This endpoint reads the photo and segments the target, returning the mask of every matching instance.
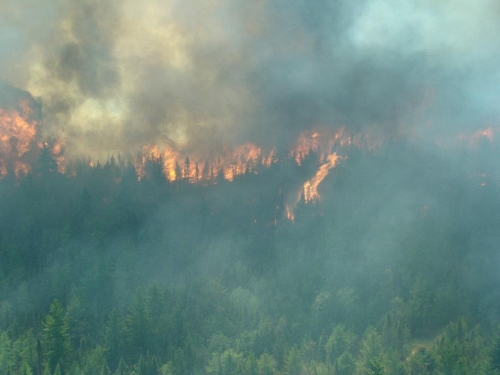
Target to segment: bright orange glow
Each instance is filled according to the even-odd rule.
[[[238,147],[232,151],[228,151],[221,161],[221,167],[224,172],[224,176],[226,180],[231,181],[237,176],[246,172],[248,168],[253,169],[259,161],[261,154],[261,149],[251,143],[247,143]]]
[[[285,208],[285,212],[287,219],[293,222],[295,221],[295,215],[293,211],[292,211],[288,205],[286,205]]]
[[[327,156],[326,162],[321,165],[313,178],[305,182],[303,187],[304,193],[304,201],[308,202],[316,200],[320,198],[318,191],[318,186],[324,179],[328,174],[329,170],[336,166],[340,158],[336,153]]]
[[[19,106],[21,111],[9,110],[4,110],[0,108],[0,151],[4,154],[10,154],[14,152],[19,158],[28,151],[31,143],[35,137],[37,130],[37,122],[28,120],[28,119],[31,114],[31,110],[27,101],[22,101]]]
[[[58,171],[61,173],[65,173],[66,170],[65,159],[63,155],[63,146],[62,141],[58,140],[57,140],[52,147],[51,150],[52,155],[56,161],[58,166]]]
[[[312,151],[317,151],[319,144],[319,136],[318,132],[306,131],[300,135],[293,150],[292,149],[291,153],[298,165],[300,165],[306,156]]]
[[[208,155],[190,155],[170,144],[164,145],[145,145],[135,162],[136,169],[139,181],[149,172],[145,169],[147,162],[161,161],[164,175],[170,182],[179,181],[186,181],[191,183],[214,184],[222,180],[232,181],[238,176],[248,173],[258,173],[260,168],[269,168],[277,159],[275,149],[264,150],[251,142],[235,147],[224,146],[219,152],[212,152]],[[285,207],[285,215],[291,222],[295,220],[294,209],[302,196],[306,203],[320,199],[318,188],[329,172],[333,168],[344,158],[337,154],[338,148],[353,146],[373,150],[382,144],[381,140],[374,137],[368,133],[353,136],[343,128],[339,130],[335,132],[328,129],[309,130],[301,134],[294,146],[289,151],[288,156],[300,166],[308,155],[314,152],[314,159],[321,164],[314,176],[304,183],[294,200],[289,202]]]
[[[154,145],[148,145],[143,147],[142,155],[141,159],[136,161],[136,169],[139,179],[143,178],[146,173],[144,166],[148,160],[163,160],[163,171],[167,179],[171,182],[178,180],[186,180],[190,182],[206,181],[207,182],[214,183],[216,178],[220,173],[225,180],[232,181],[236,176],[255,171],[259,164],[269,167],[273,159],[274,152],[263,153],[262,150],[252,143],[247,143],[234,148],[224,148],[217,156],[211,155],[210,157],[192,156],[187,155],[169,145],[161,147]]]
[[[32,112],[28,101],[24,100],[19,103],[17,110],[11,109],[8,110],[0,108],[0,157],[2,160],[0,164],[0,174],[3,175],[7,174],[8,164],[12,165],[17,176],[23,175],[27,174],[30,168],[28,164],[19,160],[24,155],[28,152],[35,138],[37,131],[37,122],[30,119]]]
[[[372,151],[381,146],[383,142],[369,133],[357,134],[353,136],[344,128],[341,128],[335,132],[329,129],[311,130],[306,131],[300,135],[294,147],[290,151],[290,156],[294,158],[295,162],[300,166],[310,152],[314,152],[317,159],[321,164],[318,169],[313,178],[305,182],[299,191],[295,201],[286,206],[285,211],[287,218],[292,221],[295,221],[294,209],[302,197],[306,203],[315,201],[321,198],[317,188],[326,177],[331,169],[335,167],[344,157],[339,156],[335,150],[345,147],[357,147],[366,149]]]

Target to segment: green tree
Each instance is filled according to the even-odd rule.
[[[296,347],[293,347],[287,354],[285,360],[285,367],[289,375],[300,375],[300,374],[302,370],[302,363],[300,350]]]
[[[373,358],[369,361],[368,365],[365,369],[366,373],[370,375],[384,375],[385,373],[386,366],[390,363],[381,356],[377,358]]]
[[[20,373],[23,374],[34,370],[37,366],[37,359],[36,345],[37,341],[33,335],[32,329],[29,329],[23,336],[19,338],[15,341],[13,346],[14,352],[17,357],[21,362]]]
[[[152,324],[147,304],[146,297],[142,290],[137,290],[135,298],[127,317],[127,341],[129,352],[129,358],[132,359],[138,358],[139,355],[144,354],[150,349],[150,345],[152,341],[153,334],[151,331],[151,324]]]
[[[408,373],[413,374],[426,375],[430,375],[435,373],[436,369],[436,361],[435,356],[424,347],[419,348],[414,350],[414,354],[412,353],[410,360],[405,364],[408,368]]]
[[[241,373],[243,368],[244,363],[244,359],[241,353],[235,353],[232,349],[228,349],[221,354],[219,353],[213,353],[212,358],[209,363],[206,369],[208,374],[221,375],[228,375],[232,374]]]
[[[122,320],[118,311],[115,309],[111,311],[108,321],[106,325],[104,339],[104,344],[106,351],[107,361],[111,369],[116,369],[118,365],[123,348],[124,344],[124,326]]]
[[[3,332],[0,336],[0,374],[9,374],[13,373],[15,365],[15,359],[12,351],[12,347],[11,342],[7,333],[8,332]]]
[[[43,343],[45,354],[47,359],[50,372],[54,373],[59,363],[61,372],[64,373],[65,366],[70,352],[70,339],[68,326],[64,316],[63,308],[60,302],[56,298],[51,305],[49,313],[46,317],[44,323],[44,330]]]
[[[491,365],[493,369],[500,373],[500,328],[499,326],[493,336],[492,343],[490,351]]]
[[[128,371],[128,367],[123,359],[124,358],[120,358],[120,360],[118,364],[117,371],[116,369],[115,375],[126,375]]]
[[[261,375],[274,375],[276,372],[277,364],[274,358],[270,354],[266,353],[265,353],[260,356],[260,357],[258,361],[258,374]]]
[[[174,371],[172,362],[170,361],[165,364],[162,365],[159,370],[159,375],[174,375]]]
[[[353,356],[350,352],[345,351],[345,352],[340,355],[336,360],[335,362],[335,366],[337,370],[335,375],[350,375],[354,374],[356,366],[356,362]]]
[[[356,337],[353,333],[346,329],[343,323],[335,326],[325,345],[325,350],[327,354],[327,358],[332,364],[340,356],[345,352],[349,352],[354,345],[356,341]]]
[[[445,374],[462,374],[469,375],[490,374],[494,373],[492,359],[490,353],[490,349],[486,344],[478,325],[470,329],[464,319],[460,318],[456,322],[452,322],[445,328],[444,333],[436,348],[438,366],[437,369]]]
[[[26,361],[22,361],[19,372],[20,375],[33,375],[33,373],[31,367]]]
[[[377,375],[377,371],[382,371],[378,366],[384,364],[382,368],[385,368],[383,352],[382,337],[372,325],[366,329],[361,345],[360,353],[361,355],[361,361],[359,365],[362,369],[366,369],[370,375],[370,371],[374,372],[372,373]]]

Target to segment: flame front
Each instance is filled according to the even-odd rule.
[[[317,151],[319,146],[319,133],[317,132],[306,131],[300,135],[298,139],[294,148],[291,153],[295,160],[298,165],[301,165],[305,157],[312,151]]]
[[[0,149],[3,155],[13,153],[19,157],[23,156],[29,150],[31,142],[34,140],[37,131],[36,126],[36,122],[28,120],[28,119],[31,114],[31,110],[27,101],[22,101],[20,104],[20,111],[10,110],[4,110],[0,108]]]
[[[219,154],[214,153],[207,157],[199,156],[196,155],[192,156],[185,154],[170,145],[160,146],[153,145],[144,146],[141,157],[136,162],[136,168],[139,178],[143,178],[146,174],[144,169],[145,165],[148,161],[161,161],[164,175],[171,182],[181,180],[186,180],[190,182],[196,182],[201,181],[210,182],[214,182],[216,178],[220,176],[228,181],[232,181],[236,176],[241,175],[247,172],[255,171],[259,165],[269,167],[272,162],[274,151],[265,153],[258,147],[251,143],[246,143],[233,149],[228,147],[224,148]]]
[[[334,153],[327,156],[326,162],[321,165],[313,178],[305,182],[303,186],[304,200],[308,202],[316,200],[320,198],[318,191],[318,187],[320,184],[328,174],[329,170],[336,166],[340,158],[336,153]]]
[[[0,108],[0,175],[6,175],[9,164],[15,171],[16,175],[25,174],[30,170],[29,164],[24,161],[20,160],[30,149],[35,139],[37,132],[37,122],[31,119],[32,110],[29,105],[28,101],[24,100],[19,103],[19,110],[10,109],[8,110]]]
[[[145,145],[135,161],[137,175],[140,180],[148,175],[146,166],[148,162],[159,163],[164,175],[170,182],[183,181],[192,183],[215,184],[222,180],[232,181],[238,176],[248,173],[257,173],[263,168],[268,168],[277,160],[276,149],[264,150],[251,142],[235,147],[226,146],[218,152],[212,152],[208,155],[189,155],[181,149],[177,149],[171,143],[162,145]],[[289,149],[287,157],[294,161],[298,166],[302,166],[307,157],[313,152],[315,161],[320,163],[318,169],[313,177],[304,183],[295,196],[286,203],[285,210],[285,215],[291,222],[295,220],[294,208],[302,197],[306,203],[320,199],[318,188],[331,169],[335,167],[344,157],[337,154],[338,148],[353,146],[373,150],[382,143],[369,134],[351,136],[344,128],[340,128],[337,132],[329,130],[308,130],[301,134],[293,147]]]

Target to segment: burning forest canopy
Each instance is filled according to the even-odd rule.
[[[496,1],[315,1],[161,1],[157,0],[7,1],[0,13],[0,334],[0,374],[180,374],[323,374],[346,375],[383,374],[495,374],[500,371],[499,236],[500,220],[499,119],[499,7]]]

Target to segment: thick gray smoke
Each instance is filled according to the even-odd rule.
[[[495,0],[404,0],[345,1],[261,0],[251,2],[239,0],[179,1],[146,0],[20,1],[2,0],[0,19],[0,77],[43,100],[45,135],[65,139],[69,149],[78,154],[136,150],[145,144],[172,144],[189,152],[208,151],[226,144],[253,142],[263,146],[288,146],[305,129],[316,127],[346,127],[355,131],[366,128],[388,134],[412,134],[445,137],[496,125],[499,114],[498,97],[500,45],[498,41],[500,4]]]

